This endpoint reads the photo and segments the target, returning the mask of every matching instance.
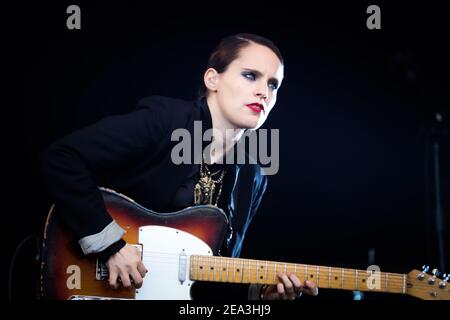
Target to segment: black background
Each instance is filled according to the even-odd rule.
[[[450,146],[448,132],[449,106],[449,72],[448,25],[446,13],[440,2],[347,2],[343,3],[289,4],[278,1],[255,3],[226,2],[145,4],[137,1],[117,2],[58,1],[54,3],[24,4],[14,12],[11,65],[21,77],[19,98],[6,108],[14,113],[5,141],[12,142],[4,156],[11,164],[3,169],[14,177],[6,183],[9,203],[14,205],[2,213],[8,227],[5,257],[8,265],[18,244],[30,234],[41,237],[50,200],[43,187],[37,163],[38,154],[44,147],[59,137],[109,115],[131,111],[140,98],[149,95],[164,95],[194,100],[208,54],[223,36],[241,32],[257,33],[272,39],[282,51],[285,61],[285,76],[276,105],[264,127],[280,129],[280,167],[277,175],[272,176],[258,215],[250,229],[243,257],[366,269],[368,262],[368,249],[375,249],[375,263],[384,271],[406,273],[425,264],[439,266],[434,220],[434,188],[431,132],[439,132],[441,197],[446,226],[449,220]],[[13,298],[33,299],[36,264],[33,259],[37,242],[31,238],[18,253],[11,280]],[[381,7],[381,30],[370,30],[366,27],[367,7],[375,3]],[[81,7],[81,30],[68,30],[66,9],[72,3]],[[317,299],[353,299],[352,293],[323,290]],[[367,294],[366,299],[410,299],[393,295]],[[444,121],[437,131],[434,119],[436,113],[443,114]],[[444,244],[448,248],[448,226]]]

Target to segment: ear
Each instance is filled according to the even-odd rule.
[[[217,90],[218,85],[219,81],[219,74],[214,68],[210,68],[206,70],[204,76],[204,81],[206,88],[214,92],[218,91]]]

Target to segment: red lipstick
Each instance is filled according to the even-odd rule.
[[[259,113],[260,112],[265,109],[264,108],[263,105],[259,103],[253,103],[251,104],[245,105],[255,112]]]

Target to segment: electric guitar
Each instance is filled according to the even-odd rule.
[[[422,271],[413,270],[407,274],[402,274],[321,266],[214,256],[226,235],[228,220],[226,214],[220,208],[204,205],[191,207],[172,213],[158,213],[145,208],[126,196],[107,189],[101,188],[107,210],[119,225],[127,231],[123,237],[126,242],[140,247],[143,262],[149,271],[144,279],[143,286],[138,289],[112,289],[108,283],[108,269],[93,256],[85,256],[68,230],[58,221],[54,206],[50,209],[45,228],[41,269],[41,286],[40,291],[42,299],[59,299],[86,300],[109,299],[170,300],[191,298],[190,289],[194,281],[205,281],[254,284],[274,284],[278,283],[277,272],[294,272],[300,280],[312,280],[321,288],[382,292],[404,294],[427,300],[450,300],[449,275],[442,275],[434,269],[431,275],[426,267]]]

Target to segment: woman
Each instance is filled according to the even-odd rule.
[[[43,154],[43,168],[49,190],[61,212],[61,218],[74,232],[84,253],[97,255],[105,261],[110,273],[109,282],[112,287],[124,286],[131,287],[131,279],[137,288],[141,286],[147,270],[135,248],[121,239],[125,231],[111,218],[106,210],[98,186],[106,186],[129,196],[142,205],[156,211],[164,212],[178,210],[191,205],[209,203],[223,209],[231,220],[229,233],[221,251],[222,255],[239,256],[245,233],[258,207],[267,184],[267,177],[261,175],[258,165],[224,164],[226,156],[247,129],[256,130],[263,124],[276,102],[277,91],[283,79],[283,60],[277,47],[268,39],[253,34],[239,34],[224,38],[211,55],[205,72],[199,101],[191,102],[162,97],[151,97],[142,99],[137,110],[129,114],[105,118],[97,123],[74,133],[49,146]],[[194,134],[194,121],[201,121],[203,130],[213,129],[212,142],[209,151],[200,164],[192,163],[178,165],[174,164],[172,151],[175,145],[171,138],[174,131],[182,127]],[[295,275],[279,274],[280,281],[279,285],[266,287],[250,286],[249,298],[278,299],[293,299],[302,293],[317,294],[317,288],[313,282],[302,283]]]

